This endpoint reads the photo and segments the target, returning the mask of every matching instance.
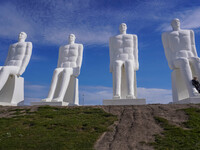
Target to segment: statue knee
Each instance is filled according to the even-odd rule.
[[[66,74],[72,74],[72,72],[73,72],[71,68],[67,68],[63,70],[63,73]]]
[[[131,60],[127,60],[125,63],[125,65],[129,65],[127,66],[133,65],[133,61]]]
[[[56,75],[60,73],[60,69],[55,69],[54,71],[54,75]]]
[[[121,67],[122,63],[123,62],[117,61],[115,61],[114,65],[117,67]]]
[[[182,59],[178,59],[178,62],[179,66],[184,66],[189,65],[189,63],[188,59],[184,58],[180,58]]]
[[[10,69],[6,67],[2,67],[1,70],[1,72],[8,72],[9,70]]]
[[[200,62],[200,59],[197,57],[193,57],[189,59],[193,62]]]

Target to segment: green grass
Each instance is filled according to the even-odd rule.
[[[200,109],[194,108],[190,108],[186,109],[183,109],[183,111],[185,111],[189,118],[190,119],[186,122],[185,122],[182,124],[186,129],[173,125],[169,124],[169,123],[166,119],[159,117],[155,117],[155,119],[161,126],[164,130],[161,135],[155,135],[155,142],[151,143],[152,146],[157,150],[200,150]]]
[[[80,107],[70,108],[61,108],[45,106],[43,107],[39,107],[38,111],[32,112],[28,109],[18,109],[12,110],[14,116],[10,118],[0,118],[0,149],[3,150],[15,149],[26,150],[32,149],[43,150],[88,150],[93,149],[94,143],[99,137],[102,133],[108,130],[107,128],[117,120],[117,117],[105,112],[99,108]]]

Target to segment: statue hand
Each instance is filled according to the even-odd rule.
[[[80,67],[76,67],[78,68],[74,68],[73,73],[74,76],[77,77],[79,76],[80,72]]]
[[[172,70],[176,68],[175,67],[171,62],[170,64],[168,64],[170,69]]]
[[[137,63],[135,67],[135,71],[138,71],[139,69],[139,63]]]
[[[113,66],[114,65],[110,64],[110,72],[113,72]]]
[[[199,57],[193,57],[192,59],[200,63],[200,61]]]
[[[24,73],[25,72],[25,68],[20,68],[20,69],[17,75],[18,77]]]

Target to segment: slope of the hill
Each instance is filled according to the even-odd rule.
[[[188,104],[190,105],[173,105],[175,104],[162,105],[158,104],[158,105],[129,106],[112,106],[102,107],[105,111],[113,114],[118,116],[118,120],[113,126],[113,130],[110,132],[104,133],[98,141],[96,142],[95,149],[100,150],[140,150],[163,149],[178,149],[183,150],[196,149],[200,149],[200,105]]]
[[[87,150],[91,149],[104,150],[140,150],[163,149],[182,149],[180,150],[200,149],[200,105],[188,104],[190,105],[176,105],[172,104],[164,105],[157,104],[155,105],[129,106],[91,106],[69,107],[54,107],[44,106],[42,107],[36,106],[6,107],[0,106],[0,149],[52,149]]]

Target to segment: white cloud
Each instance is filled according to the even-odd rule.
[[[82,0],[73,0],[69,2],[63,1],[55,1],[51,0],[47,1],[42,0],[40,1],[34,1],[26,2],[22,5],[19,1],[14,3],[6,2],[1,4],[0,7],[1,12],[0,15],[0,36],[7,37],[12,39],[16,39],[17,35],[20,31],[25,31],[28,35],[28,40],[39,43],[51,45],[54,44],[58,45],[62,44],[66,42],[70,33],[74,33],[77,37],[77,41],[80,41],[86,45],[91,44],[103,44],[107,43],[110,36],[118,33],[118,25],[122,22],[129,22],[128,27],[136,32],[151,24],[146,23],[155,20],[163,19],[163,15],[157,15],[166,7],[166,2],[159,0],[154,0],[150,2],[147,1],[143,2],[137,2],[129,3],[121,8],[116,9],[110,6],[110,8],[102,7],[102,3],[95,2],[88,0],[80,1]],[[170,8],[171,3],[167,5]],[[94,3],[97,4],[93,7]],[[132,4],[135,7],[131,7]],[[101,7],[98,7],[99,4]]]
[[[95,86],[85,86],[80,88],[80,104],[82,104],[83,102],[83,95],[84,93],[84,104],[89,105],[98,105],[102,104],[102,100],[105,99],[112,99],[112,95],[113,91],[111,87]],[[148,104],[155,103],[168,104],[166,103],[172,102],[172,99],[171,90],[164,89],[148,88],[143,88],[139,87],[138,89],[137,87],[138,98],[145,98]]]
[[[165,20],[168,21],[160,25],[157,29],[157,31],[167,31],[172,30],[171,26],[170,23],[171,25],[171,20],[174,18],[179,18],[181,23],[181,28],[186,29],[196,29],[200,27],[200,7],[190,10],[187,10],[179,12],[173,12],[170,17],[167,17],[172,19],[170,20]]]
[[[103,98],[104,99],[112,99],[113,92],[112,87],[98,86],[80,86],[79,93],[79,101],[80,105],[102,105]],[[145,98],[147,103],[148,104],[157,103],[166,104],[173,101],[172,100],[171,90],[164,89],[148,88],[143,88],[139,87],[138,89],[137,87],[138,98]],[[40,85],[34,85],[26,83],[25,86],[25,104],[30,104],[30,102],[35,101],[39,101],[47,96],[49,88],[48,86]]]
[[[20,15],[16,9],[16,7],[10,3],[7,3],[0,5],[0,11],[1,9],[0,18],[0,25],[1,23],[0,30],[0,36],[5,37],[11,39],[17,39],[18,35],[21,31],[24,31],[28,33],[28,34],[32,34],[34,33],[33,30],[31,23],[31,20],[26,20],[26,18]]]
[[[157,103],[166,104],[170,102],[172,102],[172,94],[171,90],[164,89],[150,88],[140,88],[142,87],[138,88],[138,97],[141,98],[145,98],[147,103],[149,104],[153,103]]]
[[[27,105],[31,104],[29,103],[34,101],[35,102],[37,102],[41,100],[41,99],[46,97],[47,96],[49,87],[44,85],[31,84],[26,82],[25,83],[25,88],[24,86],[25,92],[24,90],[25,94],[25,104]]]

